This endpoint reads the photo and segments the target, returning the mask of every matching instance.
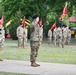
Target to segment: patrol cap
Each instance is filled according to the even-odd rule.
[[[40,16],[36,15],[38,14],[35,15],[31,18],[35,19]]]

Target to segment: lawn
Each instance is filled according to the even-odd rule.
[[[47,44],[49,42],[46,40],[45,39],[42,43],[41,47],[40,47],[38,56],[37,61],[43,62],[58,63],[74,64],[76,64],[76,45],[72,45],[68,46],[66,44],[65,48],[61,48],[52,46],[52,47]],[[28,41],[25,49],[19,48],[21,49],[18,49],[17,44],[17,40],[7,39],[6,40],[4,45],[4,49],[0,52],[0,59],[4,59],[19,60],[30,61],[30,46],[29,41]],[[75,42],[76,38],[74,41],[71,42]]]
[[[14,73],[4,72],[0,72],[0,75],[30,75],[28,74],[19,74],[21,73],[17,74],[19,73]]]

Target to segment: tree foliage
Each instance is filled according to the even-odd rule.
[[[31,20],[31,19],[34,14],[38,14],[40,17],[41,18],[43,19],[44,30],[44,34],[45,32],[47,36],[47,33],[46,33],[53,23],[55,21],[59,20],[59,18],[62,13],[63,9],[65,5],[65,2],[68,1],[68,11],[69,11],[68,15],[69,17],[73,15],[75,15],[76,11],[76,0],[3,0],[2,3],[3,10],[5,13],[4,12],[5,18],[5,22],[6,22],[13,18],[16,19],[18,17],[16,16],[18,11],[20,10],[21,14],[22,15],[17,15],[21,17],[19,18],[23,18],[25,15],[26,18]],[[12,23],[16,28],[16,25],[14,23],[15,23],[15,19],[14,22]],[[10,27],[12,29],[13,29],[11,24]],[[20,24],[16,22],[17,25]],[[15,30],[14,32],[16,32]]]

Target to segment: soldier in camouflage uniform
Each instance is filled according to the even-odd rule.
[[[56,27],[53,31],[53,42],[56,47],[57,41],[57,29]]]
[[[62,45],[62,31],[61,26],[58,26],[57,31],[57,41],[58,47],[61,47]]]
[[[66,42],[66,40],[67,34],[66,25],[62,25],[62,46],[63,48]]]
[[[27,30],[26,25],[21,24],[17,29],[17,33],[18,41],[18,48],[23,47],[21,48],[25,48],[27,40]]]
[[[3,25],[0,25],[0,51],[3,47],[5,38],[5,31]]]
[[[71,27],[67,28],[67,41],[66,39],[67,45],[70,45],[71,35],[71,28],[69,28]]]
[[[49,29],[48,34],[48,43],[51,47],[52,43],[52,33],[51,29]]]
[[[38,54],[38,50],[40,46],[42,39],[42,32],[40,35],[40,27],[38,23],[39,22],[39,18],[38,15],[34,15],[33,17],[33,21],[30,26],[30,32],[31,30],[30,39],[30,45],[31,49],[30,58],[31,66],[35,67],[40,66],[40,65],[36,63],[36,58]]]
[[[4,49],[3,48],[4,43],[5,39],[5,31],[3,25],[0,25],[0,50]],[[3,61],[1,58],[0,61]]]

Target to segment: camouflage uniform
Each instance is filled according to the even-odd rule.
[[[52,43],[52,31],[50,29],[48,32],[48,44],[51,45]]]
[[[30,34],[30,47],[31,47],[30,61],[34,63],[34,65],[32,64],[31,65],[33,65],[34,67],[37,67],[35,63],[36,62],[36,58],[38,54],[38,50],[42,40],[42,33],[43,33],[43,29],[42,28],[40,28],[40,26],[38,24],[35,20],[31,23],[31,25],[30,25],[30,31],[31,31],[31,34]],[[40,31],[42,31],[40,32]],[[42,30],[41,29],[42,29]],[[42,33],[41,33],[42,32]]]
[[[3,47],[5,38],[5,31],[3,26],[1,24],[0,29],[0,51]]]
[[[56,27],[53,31],[53,42],[56,47],[57,39],[57,29]]]
[[[63,46],[62,45],[62,30],[59,26],[57,29],[57,42],[59,47]]]
[[[27,29],[24,27],[20,26],[17,28],[17,32],[18,42],[18,47],[23,47],[24,48],[26,44],[27,40]]]
[[[71,30],[69,29],[67,29],[67,44],[70,45],[71,35]]]
[[[62,44],[63,48],[66,42],[67,32],[67,31],[65,27],[63,25],[62,30]]]

